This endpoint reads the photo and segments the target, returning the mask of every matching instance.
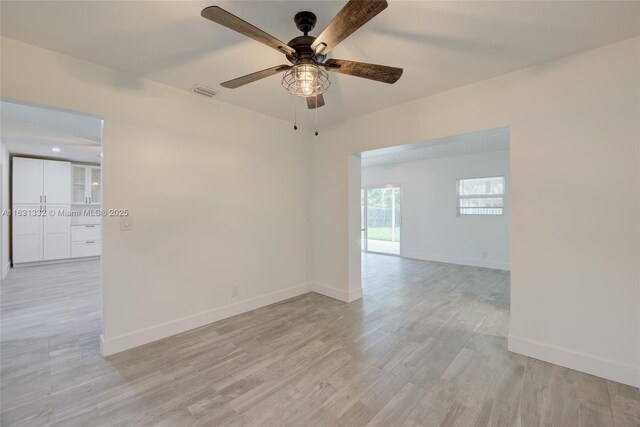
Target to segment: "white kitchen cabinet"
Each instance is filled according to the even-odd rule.
[[[37,214],[43,207],[39,204],[23,204],[19,205],[14,205],[14,211],[12,217],[12,222],[13,236],[12,240],[13,246],[13,262],[17,263],[43,261],[43,255],[44,232],[43,221],[43,216]]]
[[[101,236],[101,226],[96,224],[88,224],[84,225],[74,225],[71,227],[72,231],[71,240],[75,242],[79,241],[83,241],[100,240]]]
[[[13,264],[71,258],[71,252],[70,217],[58,213],[62,211],[70,211],[71,205],[20,204],[22,205],[14,205],[13,221]],[[49,215],[50,210],[57,210],[56,215]]]
[[[86,187],[86,167],[79,165],[72,165],[72,203],[77,204],[86,204],[87,200]]]
[[[13,202],[12,226],[13,232],[13,264],[71,258],[71,240],[70,217],[64,213],[70,211],[71,205],[71,166],[70,162],[14,157],[13,162],[12,196]],[[52,216],[51,211],[55,212]]]
[[[59,212],[66,211],[70,211],[71,205],[57,205],[47,204],[46,208],[48,212],[44,217],[43,222],[43,260],[50,260],[71,258],[70,217],[58,214],[52,215],[48,213],[54,210]]]
[[[38,203],[71,204],[71,197],[69,183],[71,166],[70,162],[14,157],[13,160],[13,204],[34,204]]]
[[[101,168],[95,167],[91,167],[89,176],[90,180],[90,193],[89,198],[90,204],[101,204]]]
[[[97,256],[101,254],[101,224],[75,224],[71,226],[71,257],[74,258]]]
[[[99,205],[101,202],[101,168],[97,166],[77,165],[73,165],[72,177],[73,199],[72,203],[77,204],[84,204]]]
[[[42,202],[44,193],[43,188],[43,160],[39,159],[23,158],[13,157],[13,184],[12,188],[14,204],[37,204]]]
[[[102,246],[100,244],[100,239],[102,232],[102,226],[99,224],[75,224],[71,226],[71,258],[80,258],[94,256],[99,256],[102,250]]]
[[[92,257],[101,255],[101,250],[100,241],[84,241],[82,242],[72,242],[72,258]]]
[[[71,171],[71,164],[67,162],[44,160],[43,167],[44,172],[43,177],[44,189],[43,193],[44,197],[43,203],[49,204],[67,205],[71,203],[71,189],[69,184],[69,180]]]

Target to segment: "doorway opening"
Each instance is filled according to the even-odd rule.
[[[398,186],[389,185],[381,188],[362,188],[361,193],[361,250],[365,252],[401,256],[401,192]]]
[[[365,294],[383,292],[380,287],[384,282],[385,292],[391,294],[402,291],[402,281],[412,293],[414,284],[407,283],[403,271],[422,265],[416,269],[427,275],[421,279],[416,275],[412,280],[430,282],[428,275],[450,270],[482,281],[483,268],[497,271],[491,275],[508,280],[510,265],[510,135],[508,128],[495,128],[416,143],[395,146],[363,152],[350,163],[350,208],[356,213],[356,197],[360,197],[360,218],[350,214],[349,225],[350,246],[349,281],[350,289],[359,290]],[[508,287],[500,290],[502,296],[507,295]],[[359,250],[356,254],[357,238],[361,239]]]
[[[54,107],[38,105],[0,98],[2,137],[0,142],[2,181],[0,200],[2,211],[0,257],[2,261],[1,346],[25,346],[30,337],[41,337],[43,343],[30,351],[43,353],[32,357],[44,357],[53,364],[67,356],[70,346],[81,346],[88,358],[100,352],[100,336],[102,332],[102,251],[103,241],[102,222],[106,213],[103,208],[102,149],[103,121],[101,117]],[[3,370],[23,365],[19,353],[3,358]]]

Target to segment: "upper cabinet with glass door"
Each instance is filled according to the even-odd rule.
[[[77,204],[84,204],[87,202],[86,189],[86,166],[72,165],[72,203]]]
[[[72,183],[73,199],[73,204],[87,204],[98,205],[102,202],[100,198],[101,192],[101,171],[100,167],[83,165],[73,165]]]
[[[90,176],[89,174],[90,182],[90,200],[89,200],[91,204],[101,204],[101,169],[98,167],[90,167]]]

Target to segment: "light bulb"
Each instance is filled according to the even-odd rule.
[[[301,88],[303,95],[308,96],[312,95],[314,90],[316,75],[311,71],[310,71],[308,67],[304,66],[299,71],[296,76]]]
[[[301,87],[304,95],[308,96],[312,94],[313,92],[313,88],[312,84],[308,81],[306,81],[306,80],[302,82]]]

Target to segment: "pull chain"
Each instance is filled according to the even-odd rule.
[[[318,107],[318,100],[317,95],[316,93],[315,100],[315,136],[318,136]]]
[[[293,129],[295,130],[299,129],[297,127],[297,96],[294,96],[294,125]]]

